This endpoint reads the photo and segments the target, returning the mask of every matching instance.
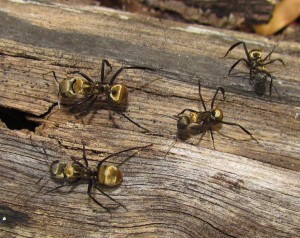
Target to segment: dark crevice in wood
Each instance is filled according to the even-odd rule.
[[[11,129],[12,130],[18,130],[27,129],[30,131],[34,131],[37,127],[41,125],[40,123],[29,120],[26,118],[28,114],[24,112],[19,110],[11,109],[3,107],[0,106],[0,118],[2,121],[2,122],[6,124],[7,128]]]

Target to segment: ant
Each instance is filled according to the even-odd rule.
[[[91,169],[89,166],[87,158],[86,159],[85,145],[83,145],[83,156],[84,164],[79,162],[75,158],[71,157],[74,162],[70,164],[57,160],[52,162],[50,166],[50,173],[52,178],[55,179],[66,182],[66,183],[55,188],[47,192],[48,193],[58,189],[65,186],[70,186],[84,179],[88,180],[88,186],[87,193],[90,198],[98,205],[103,208],[110,213],[109,209],[101,204],[92,194],[92,188],[96,189],[104,195],[127,210],[125,206],[111,197],[100,189],[98,185],[102,185],[108,187],[115,187],[121,185],[123,180],[123,176],[121,170],[117,166],[113,165],[104,165],[102,164],[112,157],[126,152],[134,150],[139,150],[133,154],[135,154],[142,150],[152,146],[150,143],[149,145],[127,149],[111,154],[99,162],[96,169]],[[132,155],[127,158],[133,157]]]
[[[215,93],[212,99],[211,105],[211,109],[207,110],[206,106],[201,94],[201,86],[199,80],[199,94],[200,100],[205,111],[197,111],[190,109],[185,109],[176,116],[179,117],[177,122],[177,126],[178,130],[186,130],[191,124],[195,124],[200,126],[197,131],[198,134],[202,133],[206,133],[207,128],[209,128],[211,136],[213,143],[213,148],[215,149],[213,133],[212,129],[212,125],[223,124],[240,127],[245,133],[249,135],[254,139],[254,138],[250,132],[240,125],[236,123],[223,121],[223,114],[222,110],[218,108],[214,108],[214,103],[217,95],[220,90],[223,96],[223,100],[225,100],[225,92],[224,88],[220,87],[217,88]],[[190,114],[183,114],[188,111]]]
[[[82,115],[87,114],[98,97],[105,97],[109,104],[114,105],[121,105],[127,103],[128,92],[126,84],[113,84],[118,76],[123,70],[132,69],[137,69],[155,71],[156,69],[148,67],[140,66],[124,66],[118,69],[112,77],[108,83],[105,83],[105,66],[109,67],[111,72],[112,67],[108,60],[103,59],[101,64],[100,81],[96,81],[92,79],[87,75],[79,71],[73,71],[68,74],[77,74],[82,77],[69,77],[59,82],[54,71],[51,71],[55,80],[59,84],[58,101],[58,106],[60,109],[60,96],[71,98],[82,96],[85,98],[78,102],[77,102],[71,107],[70,111],[73,112],[80,106],[85,105],[85,109],[76,117],[81,117]],[[134,124],[139,127],[148,131],[148,130],[142,127],[138,124],[122,113],[117,112]]]
[[[273,78],[274,78],[266,69],[266,65],[273,63],[277,61],[281,62],[284,66],[284,64],[283,60],[279,58],[271,60],[270,59],[271,55],[275,48],[274,46],[272,50],[271,51],[267,56],[263,58],[263,55],[261,50],[257,49],[253,49],[249,51],[248,50],[245,43],[241,41],[234,44],[229,48],[224,57],[225,58],[229,53],[232,50],[239,45],[242,44],[244,48],[247,59],[243,58],[240,59],[235,62],[231,67],[228,73],[229,76],[231,72],[235,67],[236,65],[243,61],[245,62],[250,71],[250,84],[255,87],[254,88],[256,94],[260,96],[264,95],[266,91],[266,87],[267,79],[270,78],[269,91],[269,96],[271,96],[272,91],[272,87],[273,87],[278,95],[277,89],[273,85]]]

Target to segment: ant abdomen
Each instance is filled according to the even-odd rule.
[[[109,96],[110,101],[115,104],[122,104],[126,102],[128,96],[128,92],[127,87],[123,84],[117,84],[112,86],[111,85]]]
[[[123,176],[122,173],[118,167],[111,165],[101,165],[99,170],[98,171],[98,182],[101,184],[112,187],[115,186],[119,185],[121,184],[123,180]]]

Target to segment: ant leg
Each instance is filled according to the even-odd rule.
[[[196,113],[197,111],[190,109],[184,109],[183,111],[176,115],[177,117],[181,115],[181,114],[185,114],[183,113],[187,111]]]
[[[50,73],[52,73],[55,80],[58,84],[58,85],[60,85],[59,82],[54,71],[50,71],[47,73],[43,74],[43,78],[45,79],[45,77],[44,76]],[[60,99],[61,91],[60,86],[59,87],[59,89],[57,97],[58,97],[58,107],[60,110]]]
[[[88,167],[89,166],[85,166],[76,159],[75,157],[71,156],[71,158],[73,161],[75,163],[84,168]],[[85,159],[86,159],[86,158],[85,157]]]
[[[74,71],[67,73],[70,74],[78,74],[85,78],[87,81],[91,83],[95,86],[95,82],[88,76],[85,74],[79,71]]]
[[[225,100],[225,91],[223,87],[218,87],[213,97],[211,105],[211,109],[213,109],[214,104],[215,100],[216,97],[218,92],[221,91],[221,92],[223,96],[223,100]]]
[[[125,152],[131,151],[134,150],[139,150],[136,152],[138,152],[153,145],[154,144],[149,144],[149,145],[137,147],[135,147],[123,150],[109,155],[99,162],[97,166],[97,171],[98,171],[100,167],[103,163],[109,159],[114,156],[116,156]]]
[[[127,211],[128,211],[128,210],[125,205],[124,205],[113,198],[104,192],[99,188],[96,186],[94,186],[97,190],[110,199],[121,206],[122,207]]]
[[[261,65],[264,66],[270,64],[276,61],[278,61],[282,63],[282,65],[285,65],[283,60],[279,58],[275,59]]]
[[[104,59],[102,61],[101,67],[101,71],[100,78],[101,76],[100,81],[102,83],[104,83],[104,75],[105,65],[107,65],[110,69],[111,72],[112,68],[112,67],[108,60]]]
[[[247,61],[247,60],[243,58],[238,60],[231,66],[231,67],[228,73],[228,77],[229,76],[231,72],[236,66],[238,64],[242,61],[243,61],[248,65],[246,66],[251,67],[250,62],[251,61]]]
[[[95,181],[91,179],[88,186],[88,190],[87,193],[90,198],[98,205],[104,209],[111,214],[111,212],[108,208],[104,206],[99,202],[92,196],[91,191],[92,187],[94,187],[95,183]]]
[[[87,102],[93,98],[93,96],[96,96],[93,94],[91,95],[85,99],[81,101],[76,103],[71,107],[70,111],[73,112],[74,112],[76,108],[82,104],[86,103]]]
[[[214,138],[212,128],[211,126],[209,127],[211,136],[213,142],[213,146],[214,150],[216,150],[215,147]]]
[[[38,146],[33,142],[32,137],[31,135],[30,138],[31,144],[38,153],[40,153],[39,149],[38,151],[37,148]],[[48,165],[50,165],[49,160],[48,153],[47,155],[46,151],[44,147],[41,147],[43,151],[47,161]],[[48,173],[47,171],[40,179],[39,177],[39,179],[36,183],[37,186],[45,177]]]
[[[136,122],[132,120],[132,119],[121,112],[115,111],[132,123],[138,127],[144,130],[146,131],[144,132],[150,132],[148,129],[143,127]]]
[[[79,106],[79,105],[88,101],[91,100],[84,110],[85,111],[83,111],[77,115],[76,116],[77,119],[88,113],[92,106],[94,104],[98,97],[97,96],[93,95],[92,95],[87,99],[82,101],[75,104],[70,110],[72,112],[74,112],[77,106]],[[94,96],[95,96],[93,99],[91,98]]]
[[[199,90],[199,94],[200,100],[202,104],[205,111],[207,111],[205,103],[202,97],[201,90],[201,84],[199,79],[198,83],[199,87],[198,85]]]
[[[173,142],[165,154],[164,158],[166,158],[168,155],[170,151],[174,146],[177,142],[177,134],[174,142]]]
[[[273,46],[273,47],[269,54],[263,59],[262,58],[262,62],[266,61],[267,59],[271,57],[271,55],[273,52],[275,48],[275,46]]]
[[[87,169],[88,165],[88,161],[86,155],[85,145],[83,143],[83,158]]]
[[[274,78],[270,73],[266,72],[265,71],[266,75],[270,78],[270,85],[269,89],[270,91],[269,96],[271,96],[272,88],[274,88],[274,90],[275,90],[277,94],[280,99],[281,100],[282,100],[279,93],[278,92],[276,88],[273,84],[273,80]]]
[[[222,122],[218,122],[220,123],[228,125],[237,126],[241,128],[244,132],[250,136],[251,136],[251,138],[257,141],[250,132],[240,125],[236,123],[227,122],[223,121],[220,121]]]
[[[241,42],[243,41],[239,42],[238,42],[231,46],[228,50],[224,57],[225,58],[231,50],[232,50],[236,47],[241,44],[243,44],[243,45],[245,52],[245,53],[247,57],[249,63],[251,60],[249,53],[246,46],[245,42]]]
[[[73,181],[69,181],[68,184],[64,184],[56,187],[46,192],[45,194],[47,194],[54,191],[59,189],[63,187],[71,186],[81,180],[81,178],[79,178]]]
[[[126,67],[121,67],[112,77],[109,83],[109,85],[112,85],[115,80],[120,73],[124,70],[129,69],[138,69],[145,70],[156,71],[156,69],[148,67],[138,66],[124,66]]]

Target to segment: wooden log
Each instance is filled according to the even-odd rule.
[[[76,236],[131,237],[299,237],[300,211],[299,206],[300,150],[298,134],[300,123],[295,117],[299,111],[299,44],[284,42],[277,44],[257,36],[158,20],[102,8],[77,8],[24,2],[20,4],[3,0],[0,4],[0,74],[1,86],[0,97],[2,121],[6,124],[0,127],[1,199],[0,214],[0,231],[7,237]],[[160,69],[156,72],[128,70],[117,79],[126,83],[130,90],[127,107],[123,108],[125,114],[151,131],[146,133],[125,119],[106,103],[97,102],[88,116],[78,119],[65,108],[58,110],[56,105],[58,86],[49,71],[54,70],[60,80],[66,77],[66,73],[78,69],[98,80],[100,62],[105,58],[111,61],[114,71],[123,65],[142,65]],[[50,163],[55,160],[72,161],[70,157],[82,158],[82,146],[85,142],[91,167],[96,167],[97,163],[108,154],[133,147],[153,143],[152,147],[128,159],[121,156],[112,159],[111,163],[120,164],[125,180],[119,188],[103,190],[127,207],[127,211],[96,191],[92,194],[105,205],[112,208],[111,215],[87,197],[87,185],[84,181],[76,186],[46,193],[57,186],[48,173]],[[240,40],[244,40],[253,48],[262,47],[266,53],[276,44],[274,58],[281,57],[287,66],[270,65],[269,69],[276,77],[274,83],[278,89],[284,102],[275,95],[260,97],[254,94],[246,79],[225,77],[234,59],[220,59],[231,45]],[[252,140],[238,128],[226,126],[215,131],[216,151],[212,147],[212,142],[208,132],[199,143],[200,135],[194,135],[186,140],[175,143],[167,157],[165,153],[174,142],[176,133],[176,121],[173,117],[185,108],[200,109],[197,82],[201,79],[203,98],[209,103],[217,85],[226,89],[226,102],[217,100],[217,105],[223,109],[225,120],[239,123],[249,130],[258,141]],[[33,129],[25,124],[22,130],[13,130],[8,126],[7,119],[20,123],[14,115],[20,111],[28,123],[36,123]],[[243,49],[237,48],[231,55],[236,58],[244,54]],[[236,71],[248,71],[241,65]]]
[[[145,1],[144,4],[149,7],[155,10],[159,9],[163,14],[175,15],[174,18],[181,18],[187,21],[203,23],[217,27],[223,27],[236,29],[244,25],[260,24],[268,22],[271,18],[274,6],[270,1],[264,0],[253,0],[249,1],[241,0],[236,0],[232,1],[228,0],[217,1],[213,0],[189,0],[185,1],[175,0],[168,0],[164,1],[155,0]]]

